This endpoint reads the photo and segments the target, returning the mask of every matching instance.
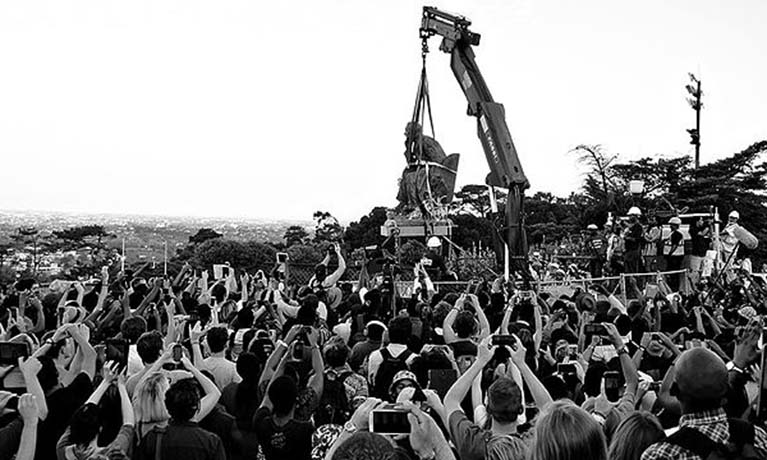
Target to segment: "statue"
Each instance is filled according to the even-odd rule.
[[[452,201],[459,158],[459,154],[446,155],[439,143],[433,138],[423,134],[421,124],[409,122],[404,133],[406,138],[405,142],[406,148],[405,154],[407,165],[402,174],[399,184],[398,200],[399,204],[396,209],[399,214],[409,214],[420,213],[423,218],[434,217],[434,208],[442,205],[446,205]]]

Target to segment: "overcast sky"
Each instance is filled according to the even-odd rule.
[[[420,67],[419,28],[422,3],[409,1],[311,0],[274,1],[194,0],[3,1],[0,7],[0,208],[66,211],[310,219],[314,209],[328,210],[343,220],[355,220],[377,205],[396,205],[397,180],[403,167],[403,129],[411,114]],[[505,105],[509,127],[533,189],[567,196],[581,182],[570,149],[581,143],[600,143],[626,160],[655,154],[678,155],[692,152],[685,128],[694,127],[694,114],[684,100],[689,70],[703,79],[702,159],[705,163],[767,138],[767,1],[649,0],[631,2],[608,0],[501,0],[497,1],[435,1],[436,6],[468,16],[482,39],[476,58],[495,99]],[[488,170],[472,118],[465,116],[466,103],[435,37],[428,63],[437,139],[446,151],[462,153],[457,183],[482,183]]]

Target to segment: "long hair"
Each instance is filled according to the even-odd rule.
[[[618,426],[612,437],[612,441],[609,448],[608,454],[609,460],[639,460],[643,452],[651,445],[665,439],[666,435],[658,419],[651,413],[644,411],[638,411],[631,414],[622,421]]]
[[[161,372],[155,372],[149,376],[136,387],[132,400],[136,419],[137,422],[149,423],[166,421],[171,419],[164,402],[165,394],[169,388],[170,384],[166,376]]]
[[[601,427],[587,412],[568,400],[555,401],[547,407],[537,421],[534,431],[534,440],[530,452],[529,460],[578,460],[582,459],[599,460],[607,460],[607,453],[605,437]]]

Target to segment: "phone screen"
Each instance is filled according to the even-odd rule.
[[[183,356],[183,349],[181,345],[177,344],[173,346],[172,353],[172,359],[176,362],[180,362]]]
[[[26,358],[29,354],[29,350],[27,344],[23,343],[5,342],[0,342],[0,364],[5,366],[9,365],[16,366],[18,363],[18,358]]]
[[[106,346],[105,355],[106,361],[116,361],[123,369],[127,367],[128,357],[128,343],[123,339],[109,339],[105,341]]]
[[[438,394],[441,399],[444,398],[449,389],[457,379],[458,375],[456,369],[430,369],[428,372],[428,388],[433,390]]]
[[[620,398],[619,394],[620,388],[620,378],[617,372],[610,371],[604,373],[604,381],[605,395],[610,402],[617,402]]]
[[[370,431],[375,433],[387,435],[406,434],[410,434],[410,424],[407,417],[407,412],[398,410],[387,409],[375,410],[370,413]]]

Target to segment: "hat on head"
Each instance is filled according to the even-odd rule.
[[[598,230],[598,229],[597,225],[593,224],[589,224],[587,227],[587,230]]]
[[[596,300],[593,295],[587,292],[582,292],[575,298],[575,304],[579,311],[583,311],[587,310],[590,311],[594,311],[596,307]]]
[[[669,220],[669,224],[672,225],[677,225],[677,226],[681,225],[681,219],[678,217],[673,217]]]
[[[627,214],[630,216],[640,216],[642,215],[641,210],[637,207],[631,207],[628,212]]]
[[[427,247],[432,248],[436,248],[440,247],[442,243],[441,242],[440,238],[436,236],[431,236],[427,241]]]
[[[410,381],[414,387],[418,387],[418,382],[416,377],[414,373],[408,370],[402,370],[396,373],[389,388],[389,393],[393,396],[393,393],[397,385],[401,383],[406,381]]]
[[[740,217],[739,212],[735,210],[734,210],[729,213],[728,218],[730,218],[739,219]]]

